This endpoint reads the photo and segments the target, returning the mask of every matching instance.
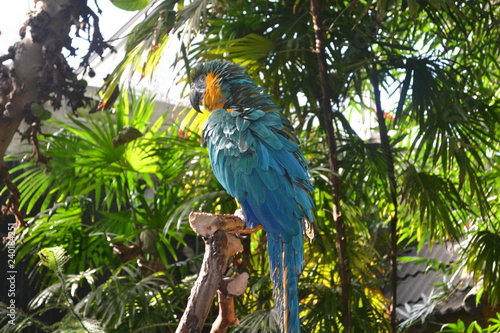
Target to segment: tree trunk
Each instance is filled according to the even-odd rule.
[[[23,119],[29,122],[37,120],[32,115],[32,103],[43,104],[48,101],[52,101],[54,107],[60,107],[61,93],[53,88],[58,88],[67,75],[65,75],[68,70],[66,61],[61,52],[63,47],[68,44],[70,30],[73,24],[77,22],[79,17],[86,5],[86,1],[74,0],[37,0],[35,4],[35,10],[29,14],[25,26],[21,28],[21,40],[9,48],[9,52],[2,60],[13,59],[9,70],[3,67],[0,83],[0,107],[4,110],[0,117],[0,162],[3,161],[5,153]]]
[[[396,312],[397,298],[397,275],[398,271],[397,258],[398,230],[397,232],[398,214],[397,185],[396,180],[394,161],[390,144],[389,137],[381,102],[381,95],[379,85],[378,71],[375,67],[372,74],[372,82],[376,105],[376,113],[379,126],[379,131],[381,146],[387,165],[387,175],[389,183],[389,188],[392,206],[390,226],[391,238],[390,260],[391,264],[391,332],[397,332]]]
[[[2,66],[0,70],[0,123],[0,164],[4,159],[5,153],[20,125],[24,119],[29,124],[41,121],[44,103],[50,103],[53,109],[61,108],[63,97],[73,109],[84,105],[85,82],[79,82],[75,79],[73,70],[68,64],[65,57],[62,53],[63,48],[68,49],[72,55],[75,50],[71,45],[70,31],[72,27],[76,26],[77,31],[81,29],[93,29],[92,39],[89,46],[89,53],[94,52],[101,54],[105,48],[110,46],[102,40],[99,28],[97,15],[87,6],[87,0],[34,0],[34,10],[28,14],[28,18],[20,32],[21,40],[9,48],[8,53],[0,58]],[[3,65],[6,60],[13,60],[9,68]],[[92,17],[92,26],[89,24]]]
[[[342,306],[344,314],[344,318],[345,332],[349,333],[352,332],[352,324],[350,300],[350,282],[349,263],[346,248],[346,238],[345,225],[341,211],[340,199],[341,197],[341,181],[338,175],[338,170],[337,147],[335,133],[333,125],[333,115],[331,103],[325,47],[325,36],[321,14],[320,6],[318,0],[311,0],[311,13],[313,21],[316,40],[316,52],[318,61],[321,87],[321,96],[320,105],[324,118],[324,124],[327,137],[329,164],[330,168],[333,172],[330,176],[330,180],[332,185],[333,211],[336,233],[337,233],[336,244],[339,260],[339,272],[341,281],[342,297]]]

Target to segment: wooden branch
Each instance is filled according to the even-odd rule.
[[[14,54],[10,52],[6,54],[0,56],[0,64],[2,64],[7,60],[12,60],[14,58]]]
[[[207,213],[199,212],[194,212],[190,214],[189,220],[191,228],[199,235],[203,237],[212,237],[218,229],[222,231],[229,232],[235,230],[240,230],[244,229],[245,225],[243,221],[238,216],[234,215],[215,215]]]
[[[183,315],[177,328],[176,333],[192,333],[201,332],[213,302],[214,296],[221,285],[223,275],[227,268],[227,260],[238,252],[243,250],[240,240],[225,231],[242,229],[244,225],[243,221],[234,215],[214,215],[206,213],[191,213],[189,220],[192,229],[202,237],[205,243],[205,252],[202,266],[197,280],[191,291],[186,310]],[[230,322],[233,324],[226,324],[226,330],[229,325],[234,325],[237,321],[234,320],[234,305],[231,313],[231,302],[223,298],[224,306],[223,314],[232,313],[232,317],[227,319],[225,318],[221,319],[222,324]],[[239,279],[235,278],[233,282],[232,290],[240,290],[242,285],[241,281],[244,277]],[[227,297],[231,297],[229,293]],[[231,284],[231,281],[226,283]]]
[[[211,333],[226,333],[230,326],[238,325],[240,323],[235,314],[234,303],[234,299],[233,297],[242,295],[247,287],[249,277],[248,273],[243,273],[234,278],[225,278],[221,283],[221,285],[217,292],[218,293],[219,309],[219,313],[211,329]]]

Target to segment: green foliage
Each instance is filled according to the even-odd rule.
[[[268,309],[263,309],[254,311],[244,318],[236,328],[235,326],[234,332],[240,332],[261,333],[265,332],[274,333],[278,332],[279,327],[277,324],[277,319],[274,314],[272,310]]]
[[[483,278],[484,280],[489,282],[485,287],[491,300],[492,304],[498,304],[500,301],[500,272],[497,266],[500,261],[500,234],[486,230],[482,230],[472,234],[472,238],[467,249],[468,256],[467,261],[468,265],[474,273],[477,281]]]
[[[173,277],[177,270],[174,265],[167,267],[164,272],[158,272],[145,277],[135,265],[130,264],[119,267],[102,285],[92,286],[92,291],[85,296],[76,306],[86,317],[103,318],[103,325],[111,330],[141,332],[155,331],[155,327],[171,328],[176,326],[173,316],[165,316],[166,313],[172,315],[181,313],[189,293],[190,284],[181,284]]]
[[[496,318],[490,318],[489,320],[490,324],[484,328],[475,321],[474,321],[467,326],[463,321],[459,319],[456,323],[444,324],[440,332],[457,333],[471,333],[475,332],[480,333],[492,333],[500,331],[500,313],[496,313]]]
[[[82,113],[70,117],[71,122],[67,124],[51,121],[59,130],[41,140],[44,154],[51,158],[46,165],[27,160],[16,168],[18,185],[23,194],[22,207],[29,211],[42,210],[27,221],[26,226],[19,230],[20,247],[17,252],[17,259],[29,261],[28,269],[35,284],[41,291],[30,303],[35,319],[23,321],[18,328],[35,325],[45,330],[50,326],[35,320],[41,313],[53,307],[67,309],[64,304],[74,304],[74,315],[81,317],[83,324],[87,320],[100,322],[106,330],[152,332],[161,327],[174,327],[185,305],[191,285],[189,276],[196,272],[198,258],[198,240],[186,242],[193,234],[187,223],[187,213],[202,206],[224,206],[235,210],[234,200],[221,192],[220,186],[207,171],[209,166],[205,151],[194,134],[187,138],[179,137],[176,125],[164,126],[164,115],[155,117],[153,100],[144,94],[137,95],[125,91],[113,110],[95,114]],[[180,259],[182,246],[193,248],[196,252],[185,260]],[[141,135],[123,136],[132,127]],[[47,267],[57,274],[46,274]],[[43,265],[38,265],[38,252]],[[66,319],[58,327],[65,327]],[[63,263],[67,274],[62,272]]]
[[[44,331],[57,332],[84,332],[88,333],[93,332],[97,333],[104,332],[99,321],[83,318],[75,311],[74,305],[68,291],[68,280],[66,276],[63,272],[63,267],[70,259],[62,247],[54,247],[50,248],[45,248],[39,251],[40,264],[49,268],[51,272],[59,281],[45,290],[31,302],[32,304],[38,301],[40,306],[37,314],[43,313],[55,307],[67,312],[66,316],[59,322],[53,324],[50,328],[41,322],[27,316],[22,313],[21,316],[22,320],[20,324],[16,325],[5,325],[5,329],[0,330],[0,332],[8,332],[12,329],[19,330],[34,326]],[[51,298],[57,298],[57,302],[51,302]]]
[[[419,217],[419,223],[413,226],[410,225],[404,232],[410,235],[417,233],[417,239],[429,239],[433,241],[450,238],[458,241],[463,231],[460,222],[466,218],[466,214],[470,212],[456,187],[451,180],[444,179],[439,175],[426,173],[422,171],[418,172],[414,165],[409,165],[402,177],[402,187],[401,192],[408,206],[408,212],[412,214],[412,218]]]

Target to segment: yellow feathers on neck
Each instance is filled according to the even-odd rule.
[[[204,107],[210,112],[223,107],[225,102],[225,98],[223,96],[221,88],[218,84],[218,79],[213,73],[209,73],[206,77],[206,87],[203,102]]]

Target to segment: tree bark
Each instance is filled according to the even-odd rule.
[[[333,126],[333,115],[330,94],[330,87],[328,77],[328,71],[325,47],[325,35],[321,13],[321,9],[318,0],[311,0],[311,14],[313,22],[316,40],[315,50],[318,62],[321,88],[321,94],[320,105],[324,119],[324,124],[327,137],[329,163],[330,169],[334,172],[330,175],[330,179],[332,186],[333,208],[333,214],[337,236],[336,240],[336,244],[339,260],[339,272],[341,281],[342,297],[342,306],[344,314],[344,318],[345,332],[352,333],[352,324],[350,300],[350,281],[349,262],[346,249],[346,229],[341,210],[341,181],[338,175],[338,170],[337,147],[334,127]]]

